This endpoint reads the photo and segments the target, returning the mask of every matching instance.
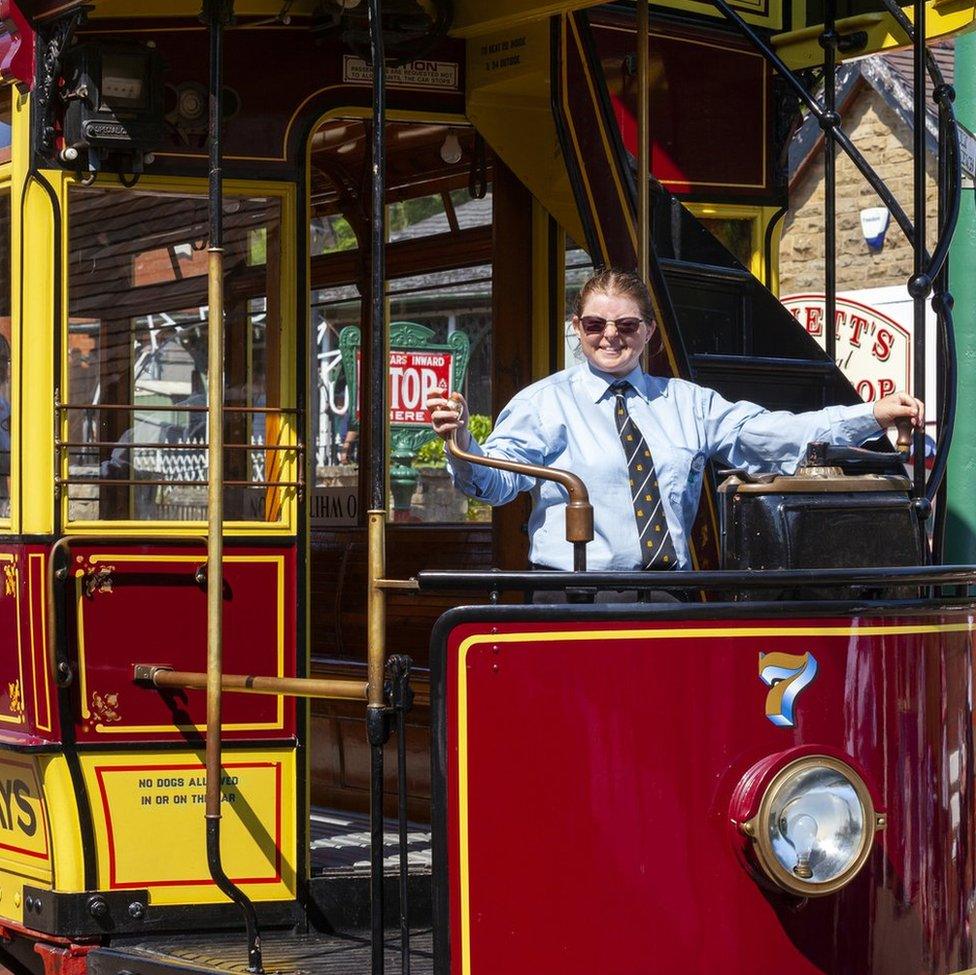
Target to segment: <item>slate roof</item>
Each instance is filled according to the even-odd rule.
[[[913,86],[914,58],[913,51],[909,48],[889,53],[867,57],[840,65],[837,76],[837,105],[842,117],[864,85],[871,87],[910,129],[914,126]],[[789,154],[789,168],[791,184],[800,176],[822,145],[822,134],[818,124],[812,116],[808,116],[793,138]],[[928,152],[933,153],[937,150],[938,114],[933,98],[933,81],[926,71],[926,143]],[[931,45],[930,49],[946,83],[952,84],[954,77],[954,47],[952,39]]]

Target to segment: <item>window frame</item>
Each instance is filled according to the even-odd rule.
[[[298,266],[296,226],[297,189],[294,183],[284,181],[232,179],[224,181],[224,194],[277,198],[281,209],[279,269],[280,314],[282,339],[280,353],[280,409],[297,411],[299,403],[297,358],[299,318],[297,300]],[[110,535],[123,537],[204,535],[208,523],[204,520],[120,519],[114,520],[70,519],[68,491],[62,490],[58,499],[63,534]],[[63,218],[61,241],[63,267],[70,267],[70,196],[73,189],[94,187],[113,192],[153,192],[200,196],[206,199],[207,178],[168,176],[143,176],[135,187],[124,188],[114,175],[102,175],[89,184],[70,175],[62,181],[60,202]],[[299,523],[299,489],[284,489],[286,493],[278,521],[224,521],[224,533],[228,536],[288,536],[297,534]],[[296,450],[283,452],[285,458],[280,476],[282,481],[301,481],[305,465],[298,413],[284,414],[281,443]],[[63,402],[69,389],[70,363],[68,353],[70,313],[69,274],[64,273],[62,285],[62,309],[57,368],[58,385]],[[69,453],[56,449],[55,470],[62,479],[67,476]],[[59,441],[67,440],[68,415],[63,410],[56,422]]]

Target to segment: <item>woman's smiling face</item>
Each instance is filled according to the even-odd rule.
[[[581,350],[587,359],[595,368],[617,377],[624,377],[638,365],[645,346],[653,331],[654,326],[644,321],[639,305],[630,297],[620,294],[594,292],[587,297],[580,316],[574,316],[573,324],[580,341]],[[602,332],[587,334],[580,320],[592,315],[608,321]],[[622,334],[615,325],[618,320],[627,318],[643,320],[637,332],[630,334]]]

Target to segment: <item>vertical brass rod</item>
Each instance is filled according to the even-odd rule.
[[[647,0],[637,0],[637,81],[638,87],[637,110],[637,184],[638,274],[644,282],[648,282],[650,245],[649,202],[649,171],[650,167],[649,144],[649,13]]]
[[[386,654],[386,592],[377,582],[385,577],[385,541],[386,511],[368,511],[368,534],[369,586],[367,595],[368,645],[368,667],[367,672],[368,706],[372,708],[385,708],[384,681]]]
[[[208,418],[208,525],[207,548],[207,653],[206,818],[220,820],[221,736],[222,706],[222,638],[223,584],[222,573],[223,545],[223,420],[221,407],[223,402],[223,247],[213,244],[209,249],[208,303],[209,308],[208,363],[208,401],[211,407]]]
[[[385,593],[376,583],[385,576],[385,535],[387,500],[386,458],[387,450],[387,421],[386,388],[388,368],[385,287],[385,235],[386,97],[385,52],[382,17],[382,0],[367,0],[372,72],[373,120],[371,168],[371,292],[368,432],[369,462],[367,635],[368,639],[367,735],[370,748],[370,934],[372,975],[383,975],[385,967],[384,930],[385,911],[384,876],[384,745],[388,738],[384,686],[385,656]]]
[[[234,0],[205,0],[203,12],[210,34],[209,135],[208,358],[207,368],[208,414],[207,640],[206,725],[205,763],[206,769],[205,811],[207,860],[211,877],[219,890],[238,905],[244,915],[247,939],[247,967],[250,972],[263,972],[262,958],[256,913],[253,903],[228,877],[222,865],[220,840],[222,760],[221,750],[222,694],[223,528],[224,281],[222,151],[223,79],[223,31],[232,18]]]

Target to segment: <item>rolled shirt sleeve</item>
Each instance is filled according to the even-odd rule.
[[[882,429],[875,419],[872,404],[866,403],[844,406],[831,406],[820,410],[796,414],[784,411],[768,411],[757,405],[746,401],[731,403],[712,390],[700,387],[700,418],[710,456],[719,457],[732,467],[754,473],[773,471],[793,475],[810,442],[825,442],[832,445],[857,445],[880,434]]]

